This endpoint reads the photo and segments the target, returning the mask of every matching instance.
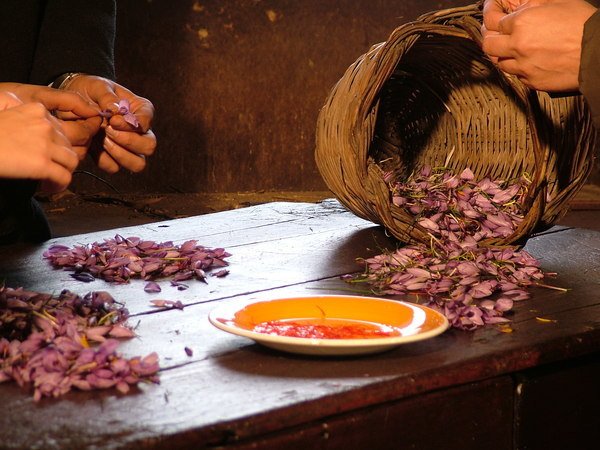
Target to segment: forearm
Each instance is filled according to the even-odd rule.
[[[595,126],[600,129],[600,68],[599,64],[600,60],[600,11],[598,11],[589,18],[584,27],[579,78],[580,91],[584,96],[590,108]]]

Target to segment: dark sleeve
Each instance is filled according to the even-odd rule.
[[[582,43],[582,48],[579,77],[580,90],[584,97],[591,111],[594,124],[597,129],[600,129],[600,10],[589,18],[584,27],[584,33]]]
[[[1,0],[0,5],[0,50],[0,81],[5,81],[25,83],[29,82],[39,29],[39,23],[43,9],[43,2],[30,0]]]
[[[68,72],[82,72],[114,79],[115,75],[114,60],[114,50],[116,14],[116,0],[47,0],[39,33],[30,81],[35,84],[48,84],[62,74]]]

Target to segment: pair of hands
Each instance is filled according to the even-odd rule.
[[[81,75],[74,78],[65,91],[42,86],[12,83],[0,83],[0,178],[20,178],[41,180],[41,190],[48,192],[58,192],[66,188],[71,181],[72,174],[78,164],[88,154],[93,138],[104,129],[103,147],[95,156],[98,167],[109,173],[115,173],[122,167],[136,173],[143,170],[146,164],[145,157],[151,155],[156,147],[156,138],[150,127],[155,112],[152,103],[108,79],[89,75]],[[136,128],[126,122],[121,115],[115,114],[107,120],[100,113],[104,111],[118,112],[118,101],[125,99],[130,102],[130,111],[134,113],[139,123]]]
[[[585,22],[596,12],[596,8],[583,0],[485,0],[483,10],[484,24],[482,28],[483,40],[483,50],[500,69],[516,76],[527,86],[539,90],[559,92],[577,91],[579,86],[579,72],[583,31]]]

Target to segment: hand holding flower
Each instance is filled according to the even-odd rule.
[[[103,170],[109,173],[115,173],[122,167],[134,172],[138,172],[144,169],[146,164],[145,157],[153,154],[156,147],[156,138],[151,129],[152,122],[154,115],[154,107],[150,101],[142,97],[136,95],[126,88],[106,78],[82,74],[72,79],[64,89],[77,92],[90,101],[96,104],[107,121],[104,125],[105,135],[103,142],[103,148],[96,156],[98,166]]]

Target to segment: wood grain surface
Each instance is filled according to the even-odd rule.
[[[407,420],[443,430],[447,415],[433,414],[444,405],[457,405],[448,409],[475,416],[483,403],[496,413],[467,427],[473,443],[459,448],[507,448],[486,446],[490,436],[503,436],[499,443],[513,442],[512,429],[514,398],[513,376],[529,369],[564,364],[600,352],[600,232],[559,227],[529,240],[526,248],[541,261],[544,270],[559,273],[553,283],[569,292],[535,288],[532,299],[517,303],[509,334],[491,325],[475,332],[451,330],[433,339],[402,346],[388,352],[363,357],[327,358],[297,356],[263,348],[248,340],[219,331],[207,322],[208,312],[218,304],[307,294],[348,293],[352,287],[338,277],[362,269],[355,259],[377,254],[396,245],[381,228],[354,216],[334,201],[319,204],[276,203],[183,219],[57,239],[40,246],[17,246],[0,249],[0,274],[7,285],[54,293],[66,288],[82,294],[92,290],[106,290],[130,309],[138,337],[123,343],[120,349],[125,356],[159,353],[161,366],[160,385],[143,385],[127,396],[112,391],[72,392],[61,398],[34,403],[31,394],[10,383],[0,384],[0,396],[5,413],[0,416],[1,448],[79,449],[88,448],[209,448],[216,447],[263,448],[302,448],[350,448],[351,424],[356,424],[356,442],[369,442],[369,435],[380,431],[381,448],[396,448],[388,437],[399,430],[386,421],[388,416],[399,422]],[[189,289],[180,291],[161,280],[162,293],[146,294],[140,280],[117,286],[99,280],[86,284],[73,280],[66,271],[52,269],[41,255],[52,242],[70,245],[100,241],[118,234],[162,241],[197,239],[199,244],[229,250],[230,274],[223,278],[208,277],[208,283],[189,281]],[[155,297],[183,301],[184,310],[158,310],[149,303]],[[403,443],[427,443],[424,430],[414,429]],[[193,356],[186,355],[185,346],[193,349]],[[333,433],[322,427],[332,422]]]

